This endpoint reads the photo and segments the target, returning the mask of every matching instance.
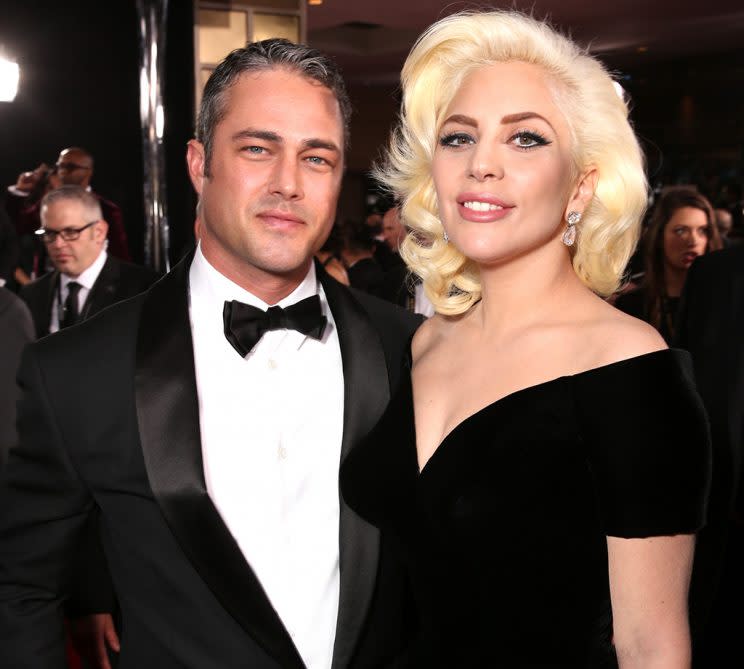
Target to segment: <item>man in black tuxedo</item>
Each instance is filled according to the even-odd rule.
[[[405,573],[395,562],[384,539],[339,498],[338,464],[379,419],[397,385],[408,341],[420,321],[397,307],[340,286],[311,260],[332,227],[343,170],[349,103],[337,68],[318,51],[282,40],[266,40],[233,52],[216,69],[205,87],[196,136],[188,146],[187,165],[199,198],[200,246],[146,293],[30,347],[19,374],[26,398],[19,404],[21,447],[11,455],[0,497],[0,649],[6,668],[61,666],[58,605],[65,588],[65,568],[85,519],[98,508],[101,532],[122,615],[121,668],[378,668],[395,661],[413,632]]]
[[[104,219],[98,199],[80,186],[65,186],[45,194],[40,206],[42,226],[37,232],[43,241],[55,270],[24,286],[19,293],[31,310],[38,338],[84,319],[119,301],[133,296],[147,289],[157,277],[152,270],[117,259],[107,253],[106,244],[108,225]]]
[[[698,258],[689,270],[680,306],[676,345],[692,354],[697,385],[710,419],[713,450],[713,473],[707,524],[698,535],[691,584],[690,605],[694,652],[694,667],[698,669],[728,666],[744,666],[744,649],[740,634],[744,626],[744,487],[742,483],[742,469],[744,465],[744,246],[733,247]]]

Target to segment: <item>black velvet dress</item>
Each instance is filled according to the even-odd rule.
[[[710,449],[706,416],[692,381],[689,354],[679,350],[663,350],[529,387],[492,403],[461,422],[444,440],[419,474],[409,369],[388,409],[369,437],[350,454],[341,471],[341,491],[348,504],[396,544],[410,574],[420,622],[409,667],[481,668],[614,667],[606,535],[629,538],[694,532],[703,526],[710,469]]]

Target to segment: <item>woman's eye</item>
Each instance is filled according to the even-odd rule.
[[[450,133],[440,138],[440,145],[444,147],[457,147],[472,144],[476,141],[468,133]]]
[[[511,141],[519,148],[528,149],[546,145],[550,143],[547,139],[538,133],[527,131],[519,131],[511,137]]]

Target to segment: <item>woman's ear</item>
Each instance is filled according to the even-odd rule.
[[[563,218],[567,217],[569,212],[575,211],[582,214],[588,206],[594,194],[598,180],[598,169],[591,167],[581,175],[572,193]]]

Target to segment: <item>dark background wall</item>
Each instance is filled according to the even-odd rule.
[[[4,1],[0,21],[0,45],[19,62],[21,70],[19,93],[13,103],[0,103],[0,185],[14,183],[19,172],[36,167],[41,162],[53,163],[62,148],[74,145],[88,149],[95,156],[94,190],[122,206],[132,253],[137,260],[142,258],[144,232],[142,190],[143,175],[139,105],[139,24],[134,0],[77,0],[67,3],[46,0]],[[191,236],[194,201],[184,168],[184,148],[193,130],[193,27],[191,2],[171,2],[168,29],[165,99],[166,105],[166,164],[168,172],[168,200],[174,255],[179,253]]]

